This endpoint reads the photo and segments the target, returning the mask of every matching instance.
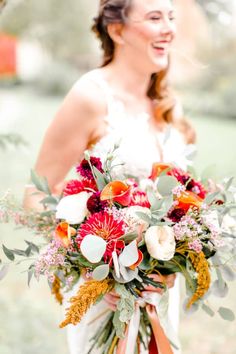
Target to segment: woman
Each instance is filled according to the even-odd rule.
[[[85,150],[89,149],[102,159],[115,143],[121,142],[117,153],[119,158],[124,164],[121,170],[140,176],[148,176],[152,163],[157,161],[174,162],[184,169],[188,162],[186,155],[189,144],[194,142],[194,133],[191,127],[183,118],[175,100],[171,95],[166,79],[171,45],[174,39],[176,31],[174,17],[174,11],[170,0],[105,0],[101,0],[98,16],[95,20],[93,28],[101,42],[104,53],[104,61],[102,67],[85,74],[73,87],[65,99],[59,111],[47,132],[36,164],[36,170],[39,175],[46,176],[53,193],[58,194],[62,191],[65,177],[71,167],[81,159]],[[70,327],[68,331],[71,354],[85,354],[89,347],[89,340],[100,321],[96,321],[91,325],[94,318],[108,306],[114,308],[117,299],[114,293],[106,296],[106,303],[102,302],[92,308],[78,327]],[[170,308],[172,318],[177,328],[178,316],[178,291],[174,288],[173,297],[176,301],[171,301]],[[36,196],[32,196],[32,188],[28,188],[25,201],[26,207],[36,207],[37,201]],[[165,279],[169,287],[173,287],[174,277],[170,276]],[[155,289],[147,287],[147,291]]]

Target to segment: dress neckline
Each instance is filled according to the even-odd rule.
[[[151,114],[144,110],[140,112],[136,113],[130,113],[126,111],[126,107],[125,102],[115,96],[113,90],[108,82],[104,77],[99,69],[93,69],[90,73],[95,75],[99,81],[100,85],[104,91],[105,95],[106,95],[108,107],[106,116],[104,118],[109,124],[110,116],[110,111],[115,111],[114,110],[114,105],[119,112],[121,112],[121,115],[127,118],[134,120],[142,121],[147,123],[151,134],[157,138],[158,136],[162,137],[169,136],[169,132],[173,129],[177,131],[171,124],[167,123],[163,130],[157,130],[151,122],[152,119]],[[112,105],[112,110],[110,108]],[[158,145],[161,143],[159,141]]]

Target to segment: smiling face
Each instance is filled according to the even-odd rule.
[[[123,36],[125,55],[131,60],[135,60],[136,65],[138,63],[152,72],[157,72],[166,68],[168,64],[168,56],[171,44],[175,36],[176,31],[174,10],[170,0],[133,0],[131,8],[128,17],[128,19],[123,29],[122,38]]]

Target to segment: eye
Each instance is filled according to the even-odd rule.
[[[150,20],[153,22],[157,22],[162,19],[161,18],[160,16],[153,16],[149,18],[151,19]]]
[[[171,21],[175,21],[177,19],[173,16],[170,16],[169,19]]]

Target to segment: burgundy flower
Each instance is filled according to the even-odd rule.
[[[104,210],[108,205],[107,201],[102,201],[100,200],[100,196],[101,192],[96,192],[91,195],[92,196],[88,199],[87,203],[87,207],[90,212],[91,213],[93,214]]]
[[[89,162],[85,159],[83,159],[80,164],[76,167],[76,171],[83,177],[88,178],[86,179],[92,180],[94,179],[93,175]],[[92,166],[96,167],[99,171],[103,173],[102,163],[100,159],[101,158],[91,157],[90,158],[90,162]]]
[[[175,222],[179,222],[184,215],[185,215],[185,211],[183,209],[177,208],[175,209],[173,209],[168,215],[169,219],[171,219],[171,221]]]

